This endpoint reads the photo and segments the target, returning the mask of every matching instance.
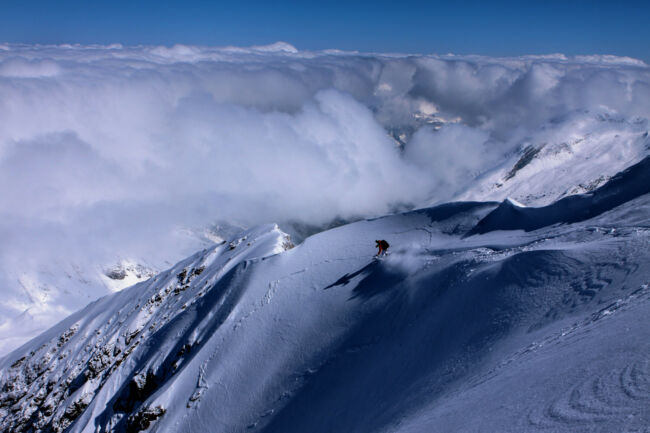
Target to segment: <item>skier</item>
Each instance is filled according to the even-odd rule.
[[[388,242],[385,240],[376,240],[376,246],[377,246],[379,250],[377,254],[376,253],[376,257],[382,255],[382,253],[385,255],[389,246]]]

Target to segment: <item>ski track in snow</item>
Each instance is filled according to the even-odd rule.
[[[647,424],[650,405],[650,368],[649,345],[641,345],[636,356],[626,359],[622,365],[600,371],[583,379],[559,396],[546,403],[541,407],[532,409],[527,417],[530,424],[543,430],[602,431],[649,431]],[[599,330],[596,325],[602,325],[599,321],[605,321],[629,308],[637,308],[650,301],[650,285],[646,284],[626,298],[604,308],[584,321],[537,345],[539,347],[557,344],[566,339],[568,344],[582,334]]]
[[[543,430],[551,430],[591,431],[598,430],[598,424],[607,423],[610,424],[602,427],[600,431],[613,431],[617,425],[621,427],[621,431],[638,431],[639,426],[628,428],[625,423],[634,423],[634,418],[648,409],[650,402],[650,360],[643,360],[614,369],[603,375],[591,377],[574,386],[565,394],[540,409],[533,410],[528,416],[530,424]],[[648,431],[647,425],[644,431]]]

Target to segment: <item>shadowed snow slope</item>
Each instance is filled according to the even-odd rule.
[[[0,431],[47,431],[272,432],[573,431],[636,431],[650,424],[650,326],[645,319],[650,311],[650,194],[626,196],[592,218],[543,228],[535,231],[503,231],[464,236],[497,207],[497,203],[455,203],[346,225],[310,237],[292,250],[286,236],[273,225],[250,230],[225,243],[200,252],[147,281],[93,303],[4,358],[0,363]],[[389,256],[374,259],[374,239],[386,239],[391,245]],[[623,182],[611,195],[624,194],[635,184]]]

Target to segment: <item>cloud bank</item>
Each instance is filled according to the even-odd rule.
[[[382,55],[331,51],[304,53],[285,43],[264,47],[243,48],[2,45],[0,52],[0,237],[0,281],[7,300],[0,307],[1,317],[14,317],[37,305],[60,305],[65,295],[46,290],[47,286],[72,284],[54,274],[81,269],[73,281],[89,280],[86,269],[97,270],[121,258],[135,258],[160,268],[201,246],[194,233],[220,220],[242,225],[288,220],[320,225],[333,219],[378,215],[397,208],[448,199],[534,137],[566,139],[574,125],[597,114],[646,127],[650,112],[650,71],[647,65],[633,59],[598,56],[569,58],[560,55],[497,59],[483,57]],[[71,301],[66,309],[75,309],[107,290],[88,281],[84,299]]]

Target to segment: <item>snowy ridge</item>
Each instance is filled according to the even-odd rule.
[[[558,223],[571,223],[591,218],[639,196],[650,192],[650,155],[641,161],[613,177],[606,184],[589,194],[578,194],[566,197],[550,205],[538,208],[526,208],[510,198],[503,201],[498,208],[485,217],[469,234],[482,233],[495,230],[513,230],[522,229],[528,231]]]
[[[526,140],[520,151],[499,162],[498,166],[485,172],[453,198],[456,200],[504,200],[507,196],[529,206],[544,206],[566,196],[590,192],[602,185],[619,172],[647,157],[650,145],[646,123],[640,119],[626,119],[606,113],[587,113],[574,113],[555,122],[568,121],[574,129],[570,131],[552,131],[556,125],[552,123],[540,129],[534,141]]]
[[[591,204],[606,202],[610,205],[575,217],[565,213],[562,226],[546,219],[535,231],[510,231],[484,223],[501,208],[525,211],[511,203],[460,202],[354,223],[313,235],[293,249],[287,236],[272,225],[256,228],[188,258],[150,280],[93,303],[0,361],[0,430],[16,432],[31,431],[318,432],[345,431],[384,432],[459,431],[639,431],[650,423],[650,387],[649,340],[650,280],[650,195],[638,189],[647,172],[646,161],[616,177],[591,195]],[[388,257],[374,259],[374,239],[387,239],[391,245]],[[569,208],[557,205],[558,213]]]
[[[187,309],[196,309],[195,303],[205,295],[208,286],[217,284],[224,276],[236,274],[239,266],[247,267],[247,262],[280,252],[292,246],[287,236],[275,226],[263,226],[243,233],[232,241],[198,253],[169,270],[146,282],[95,302],[82,311],[70,317],[32,342],[36,349],[20,359],[12,361],[12,368],[6,376],[2,371],[2,380],[6,384],[2,398],[3,404],[21,399],[26,392],[33,393],[31,405],[22,405],[18,416],[36,429],[65,430],[91,402],[100,388],[110,379],[122,376],[124,369],[132,368],[131,362],[140,352],[133,353],[139,345],[148,346],[156,341],[155,335]],[[11,423],[12,430],[21,432],[24,425]],[[133,384],[147,379],[136,375]],[[200,335],[195,333],[191,344],[200,339]],[[198,328],[206,325],[199,324],[192,331],[201,333]],[[3,369],[8,363],[9,357],[3,361]],[[212,271],[201,275],[208,266]],[[154,346],[158,356],[164,355]]]

